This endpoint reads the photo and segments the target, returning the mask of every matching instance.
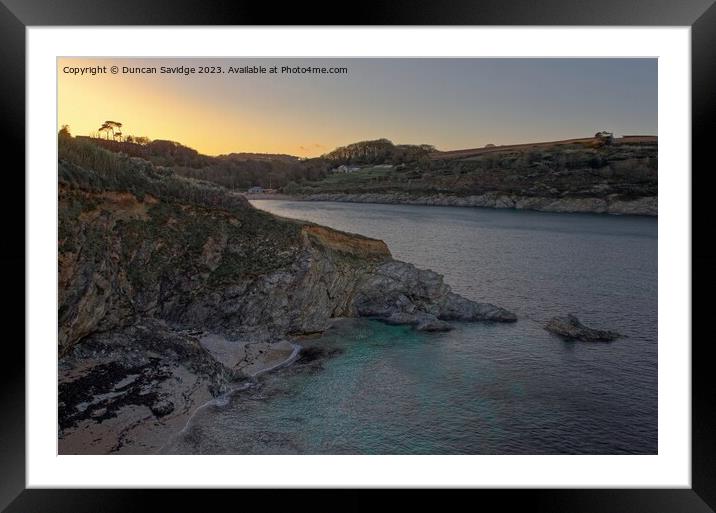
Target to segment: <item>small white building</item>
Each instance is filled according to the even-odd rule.
[[[358,171],[360,171],[361,168],[357,166],[352,166],[340,165],[332,170],[333,173],[352,173]]]
[[[250,194],[263,193],[264,191],[264,189],[260,186],[253,186],[249,188],[247,192]]]

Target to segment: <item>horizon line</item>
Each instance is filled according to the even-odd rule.
[[[235,154],[280,155],[294,157],[298,159],[304,159],[319,158],[339,148],[362,142],[385,140],[389,141],[396,146],[417,146],[430,143],[397,143],[386,137],[379,137],[368,139],[363,139],[335,147],[330,150],[318,155],[310,157],[306,156],[300,156],[289,153],[281,152],[265,152],[246,150],[236,150],[213,154],[200,152],[199,150],[180,141],[176,140],[159,138],[153,139],[146,136],[132,136],[133,137],[147,137],[150,142],[159,141],[164,141],[173,142],[197,152],[198,154],[210,157],[220,157]],[[469,151],[485,149],[496,150],[495,149],[525,146],[553,144],[586,141],[596,138],[596,135],[582,137],[575,137],[563,139],[533,141],[501,144],[495,144],[489,143],[485,145],[450,149],[440,149],[435,147],[436,153],[447,153]],[[617,140],[625,138],[636,138],[641,137],[658,139],[658,134],[622,134],[619,136],[613,136],[613,139]],[[117,143],[128,143],[126,140],[118,141],[90,135],[75,135],[76,138],[98,139],[104,141],[109,141]],[[129,142],[131,144],[137,144],[139,143]]]

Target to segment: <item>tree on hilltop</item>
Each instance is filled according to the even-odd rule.
[[[111,131],[113,141],[118,139],[121,143],[122,137],[121,128],[123,123],[115,121],[107,120],[101,126],[98,130],[100,133],[105,132],[107,135],[107,140]]]
[[[111,127],[105,122],[98,128],[98,132],[100,136],[104,132],[107,134],[106,139],[109,139],[109,132],[111,129]]]

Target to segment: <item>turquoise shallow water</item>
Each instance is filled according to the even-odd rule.
[[[360,204],[256,201],[257,206],[286,217],[300,218],[385,240],[396,258],[440,272],[455,291],[475,300],[492,302],[516,312],[520,320],[513,324],[457,323],[454,332],[433,334],[367,320],[342,320],[320,338],[304,342],[304,357],[292,366],[261,378],[259,385],[234,395],[225,405],[203,408],[184,432],[166,448],[166,452],[260,454],[456,454],[657,453],[657,220],[649,218],[543,213],[501,210]],[[566,342],[542,330],[542,325],[550,316],[569,312],[577,314],[585,323],[622,332],[629,337],[605,344]]]

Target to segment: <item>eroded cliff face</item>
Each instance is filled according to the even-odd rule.
[[[427,330],[449,329],[448,320],[515,320],[514,315],[493,305],[479,304],[452,293],[439,274],[393,260],[384,242],[307,223],[279,218],[251,207],[245,199],[209,185],[204,189],[137,159],[124,159],[117,176],[109,177],[60,160],[59,213],[59,323],[61,438],[84,447],[77,427],[106,422],[125,438],[123,444],[97,447],[99,452],[130,446],[126,429],[149,425],[167,425],[167,419],[182,418],[200,399],[228,390],[230,382],[251,376],[257,368],[256,359],[264,358],[275,348],[280,355],[291,336],[324,331],[334,317],[370,316]],[[238,347],[239,358],[222,358],[201,342],[208,332]]]
[[[245,205],[241,210],[228,211],[159,200],[151,196],[139,198],[128,192],[87,192],[64,185],[60,187],[59,291],[59,343],[62,354],[87,335],[128,325],[145,316],[157,318],[185,327],[207,327],[235,336],[251,330],[264,332],[263,337],[321,331],[330,317],[353,315],[352,301],[361,278],[391,256],[384,242],[276,218]]]

